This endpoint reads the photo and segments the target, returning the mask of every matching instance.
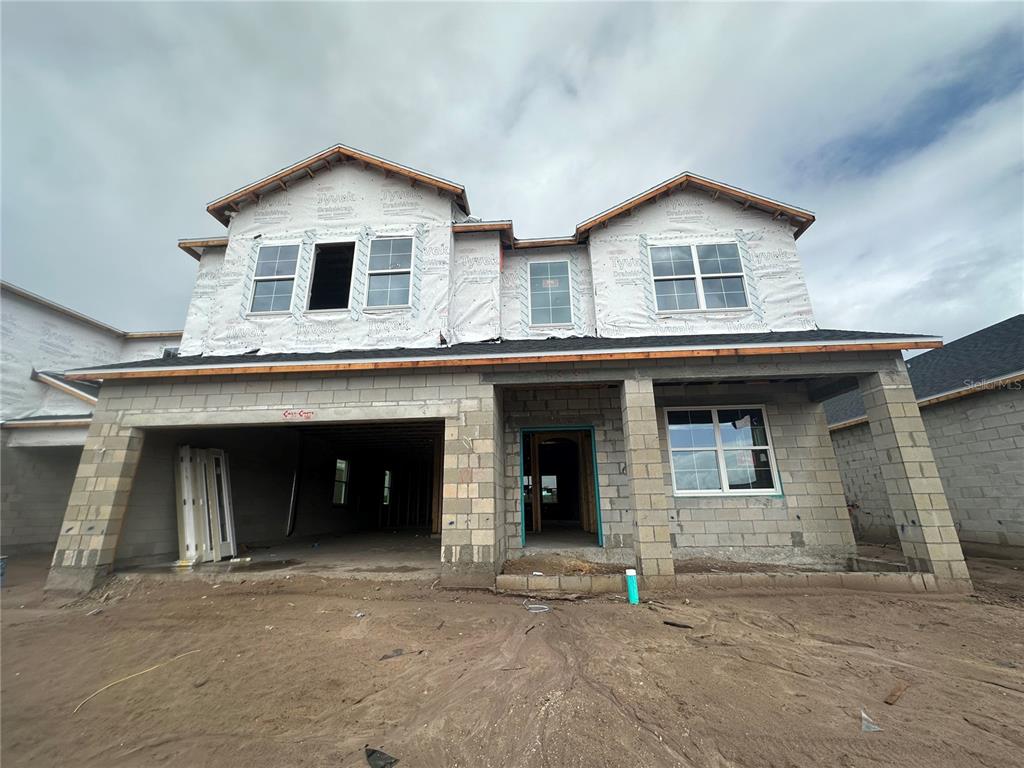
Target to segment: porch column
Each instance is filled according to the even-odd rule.
[[[142,450],[144,434],[142,430],[117,424],[117,412],[97,411],[90,425],[45,587],[49,590],[84,593],[98,585],[112,570],[117,545],[132,485]]]
[[[633,539],[638,569],[646,585],[670,584],[674,582],[674,567],[668,521],[669,504],[663,477],[663,468],[654,398],[653,382],[650,378],[625,379],[622,391],[622,413],[627,475],[633,515]]]
[[[493,384],[467,387],[470,396],[459,401],[459,416],[445,419],[443,487],[441,518],[441,535],[442,583],[447,586],[478,586],[493,587],[503,556],[502,528],[499,524],[498,496],[501,480],[499,476],[501,461],[496,423],[497,411]]]
[[[877,372],[861,378],[859,384],[893,516],[905,557],[911,570],[933,573],[941,586],[954,591],[969,591],[972,587],[958,537],[904,362],[897,357],[895,370]]]

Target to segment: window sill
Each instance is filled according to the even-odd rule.
[[[778,489],[758,489],[756,490],[708,491],[675,491],[672,495],[676,498],[694,498],[709,497],[713,498],[744,497],[758,497],[783,498],[784,495]]]
[[[248,318],[273,317],[278,316],[284,316],[292,314],[292,310],[267,311],[250,311],[246,313],[245,317]]]
[[[363,307],[362,312],[369,314],[392,311],[410,310],[412,307],[410,303],[406,305],[393,305],[385,306]]]
[[[679,315],[702,314],[726,312],[732,313],[747,312],[753,312],[752,308],[748,307],[738,307],[734,308],[724,308],[710,309],[706,308],[702,309],[674,310],[658,310],[655,314],[659,317],[671,317]]]
[[[530,330],[557,329],[563,328],[567,329],[571,329],[576,327],[575,323],[563,323],[559,324],[532,324],[528,326]]]
[[[338,308],[315,309],[308,309],[303,312],[303,315],[307,315],[314,314],[312,315],[338,313],[346,313],[351,310],[347,307],[342,307]]]

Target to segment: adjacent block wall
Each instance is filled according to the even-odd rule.
[[[855,543],[845,503],[840,475],[821,405],[809,401],[801,384],[758,385],[705,385],[657,387],[659,432],[664,465],[664,486],[671,503],[669,522],[676,558],[709,557],[722,559],[824,564],[838,566],[855,553]],[[780,492],[771,495],[699,496],[674,496],[664,413],[666,406],[764,405],[781,484]]]
[[[869,426],[865,422],[845,429],[831,432],[831,438],[838,462],[844,490],[856,539],[860,541],[882,543],[898,543],[898,534],[894,524],[885,486]]]
[[[20,552],[51,552],[57,541],[82,452],[79,446],[14,447],[4,446],[2,450],[0,481],[0,506],[2,510],[0,517],[0,543],[5,554]]]
[[[955,524],[962,542],[994,546],[1024,547],[1024,392],[1012,388],[989,391],[929,406],[920,411]],[[855,515],[859,529],[867,540],[898,541],[897,535],[869,428],[862,424],[834,431],[830,434],[840,463],[847,500],[860,506]]]

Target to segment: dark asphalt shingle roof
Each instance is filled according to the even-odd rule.
[[[517,340],[503,340],[499,342],[466,343],[436,348],[401,348],[358,350],[340,350],[332,352],[312,353],[245,354],[220,356],[184,356],[136,361],[80,369],[98,372],[107,369],[136,369],[174,367],[210,366],[252,363],[291,363],[356,360],[383,360],[397,358],[469,357],[475,356],[586,352],[654,348],[678,348],[716,346],[726,347],[750,344],[837,342],[866,342],[883,339],[911,340],[931,337],[909,334],[821,329],[807,331],[638,337],[624,338],[581,337]]]
[[[1020,314],[951,342],[938,349],[930,350],[907,361],[909,375],[917,400],[922,400],[1015,373],[1024,370],[1024,314]],[[828,423],[835,424],[859,418],[866,414],[859,391],[854,390],[824,402]]]

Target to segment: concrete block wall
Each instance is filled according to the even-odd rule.
[[[0,544],[4,553],[52,552],[60,531],[82,452],[81,446],[11,447],[5,445],[2,449],[0,481]]]
[[[503,507],[499,493],[502,487],[503,457],[499,450],[500,403],[496,401],[494,388],[488,384],[469,387],[473,396],[460,401],[458,414],[445,420],[443,494],[441,528],[442,579],[448,584],[493,585],[494,578],[503,561],[504,543]]]
[[[675,558],[704,557],[737,560],[798,563],[840,566],[856,549],[843,491],[842,483],[821,405],[809,401],[801,384],[746,385],[717,384],[656,387],[658,422],[664,470],[664,490],[670,501],[669,522]],[[782,489],[763,495],[674,496],[665,417],[666,407],[763,405]]]
[[[885,484],[869,427],[865,422],[844,429],[831,432],[831,438],[838,463],[845,496],[850,508],[850,514],[855,536],[858,541],[881,543],[898,542],[898,536],[892,516]]]
[[[494,526],[499,473],[503,471],[498,450],[494,386],[481,384],[479,373],[428,372],[348,375],[297,374],[110,382],[102,388],[74,489],[87,495],[103,486],[103,498],[72,495],[63,526],[75,528],[57,544],[54,569],[110,569],[119,540],[125,511],[133,504],[137,517],[130,525],[119,558],[142,557],[143,528],[164,523],[137,519],[151,486],[173,478],[173,463],[159,480],[143,471],[139,493],[128,499],[145,434],[171,428],[269,426],[285,428],[294,423],[444,419],[446,424],[446,451],[464,445],[467,466],[459,469],[483,470],[475,480],[454,483],[454,489],[447,488],[441,514],[469,505],[467,520],[459,520],[472,539],[467,549],[449,550],[463,566],[479,564],[493,576],[499,551]],[[91,585],[91,579],[69,572],[64,580],[51,576],[52,588],[77,589]],[[238,485],[237,468],[232,462],[233,485]],[[88,517],[90,530],[78,532]],[[445,530],[442,526],[441,551],[446,545]],[[130,450],[121,444],[131,442]]]
[[[1007,388],[987,391],[925,407],[920,412],[954,522],[962,542],[990,547],[1024,547],[1024,391]],[[886,541],[895,542],[898,538],[868,425],[863,424],[832,431],[831,436],[840,464],[848,500],[868,509],[872,519],[884,521],[887,533]]]
[[[559,385],[502,388],[504,457],[505,461],[504,484],[506,544],[508,557],[517,557],[522,555],[522,526],[521,429],[533,427],[572,426],[593,426],[595,443],[600,501],[600,515],[606,558],[622,562],[633,563],[633,524],[625,465],[625,452],[619,384],[585,384],[574,386]]]
[[[962,540],[988,545],[1024,547],[1024,391],[1008,387],[926,407],[921,413],[953,518]]]
[[[623,381],[622,394],[623,431],[626,451],[626,464],[634,525],[634,546],[638,569],[646,585],[671,584],[674,579],[674,565],[669,520],[669,500],[664,491],[664,468],[661,454],[655,390],[652,379],[637,377]]]
[[[94,412],[54,553],[51,570],[47,580],[47,589],[87,592],[112,568],[120,534],[144,440],[144,431],[119,422],[117,412],[98,407]]]
[[[912,387],[903,361],[899,360],[896,370],[873,373],[859,378],[859,386],[876,450],[904,556],[910,570],[933,573],[937,579],[969,583],[969,574]]]

